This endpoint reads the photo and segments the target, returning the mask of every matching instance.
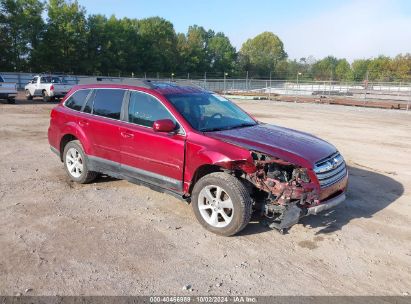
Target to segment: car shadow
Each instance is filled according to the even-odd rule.
[[[47,102],[43,101],[42,98],[35,98],[32,100],[20,99],[16,99],[14,104],[17,105],[42,105],[49,104],[56,105],[60,103],[60,100],[49,101]]]
[[[348,167],[349,173],[349,183],[347,193],[347,199],[337,207],[314,216],[313,215],[301,218],[299,223],[306,227],[310,227],[316,229],[320,228],[315,234],[325,234],[337,231],[354,219],[361,218],[370,218],[376,213],[382,210],[402,196],[404,192],[404,188],[402,184],[393,178],[397,174],[394,172],[377,172],[371,169],[355,167]],[[239,235],[246,235],[262,233],[272,229],[266,227],[258,220],[250,223]]]
[[[99,174],[97,178],[91,183],[96,184],[111,182],[116,181],[121,181],[121,180],[110,176],[105,174]]]

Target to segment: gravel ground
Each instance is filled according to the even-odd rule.
[[[300,104],[260,101],[237,101],[240,105],[260,120],[313,133],[335,144],[345,157],[350,168],[350,183],[347,201],[334,210],[319,216],[306,217],[285,236],[264,227],[254,219],[239,236],[227,238],[214,235],[206,231],[196,222],[190,206],[172,197],[120,180],[104,177],[90,185],[78,185],[69,181],[58,158],[48,149],[47,132],[50,109],[55,105],[42,103],[39,99],[29,103],[18,99],[16,105],[0,104],[0,295],[7,295],[207,295],[411,295],[411,113],[396,111],[310,104]]]

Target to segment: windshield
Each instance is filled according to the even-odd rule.
[[[191,93],[187,94],[170,94],[165,96],[174,106],[179,112],[190,124],[194,129],[205,132],[210,131],[214,131],[225,130],[256,125],[256,121],[233,103],[225,98],[216,94],[206,93]]]

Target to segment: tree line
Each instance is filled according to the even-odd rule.
[[[400,54],[393,58],[381,56],[375,58],[354,60],[351,64],[345,59],[331,56],[318,60],[311,57],[289,60],[282,41],[274,33],[264,32],[246,41],[238,51],[231,43],[228,37],[223,33],[195,25],[189,27],[187,33],[176,33],[172,23],[160,17],[137,19],[109,17],[102,15],[87,15],[86,11],[77,1],[59,0],[51,0],[44,2],[37,0],[0,0],[0,71],[43,72],[121,76],[150,77],[237,77],[284,79],[294,79],[298,74],[302,79],[356,81],[407,81],[411,79],[411,54]]]

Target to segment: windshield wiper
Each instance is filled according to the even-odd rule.
[[[200,131],[205,132],[221,131],[234,129],[239,128],[255,126],[257,124],[248,123],[244,123],[242,124],[233,126],[223,127],[217,127],[213,128],[205,129],[200,130]]]
[[[217,128],[217,127],[215,128],[209,128],[199,130],[202,132],[208,132],[219,131],[226,130],[222,128]]]
[[[238,128],[249,127],[254,126],[257,124],[249,123],[242,123],[244,124],[237,125],[230,127],[226,128],[226,130],[234,129]]]

